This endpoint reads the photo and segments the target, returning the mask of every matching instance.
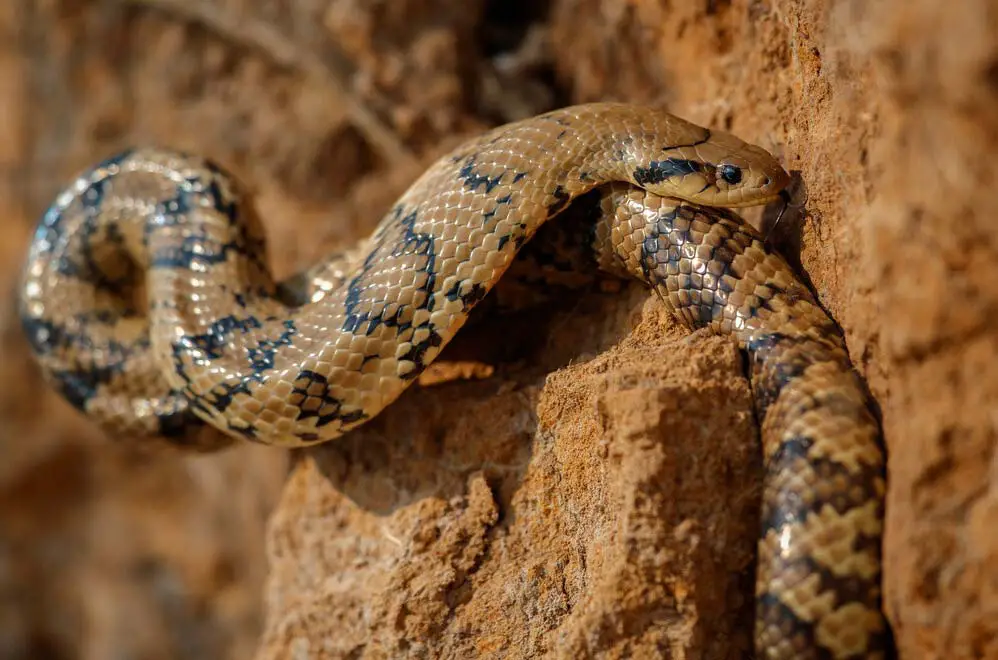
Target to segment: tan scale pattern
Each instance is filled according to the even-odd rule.
[[[885,474],[878,425],[870,412],[863,386],[851,368],[842,335],[783,259],[768,250],[756,232],[739,218],[723,211],[679,203],[627,185],[612,184],[599,200],[605,221],[596,223],[595,251],[602,269],[630,274],[651,284],[674,314],[692,329],[705,328],[734,336],[751,359],[753,391],[760,420],[765,466],[763,515],[757,571],[756,649],[762,658],[884,658],[887,651],[887,627],[880,610],[880,562]]]
[[[770,154],[727,134],[712,132],[655,109],[617,104],[575,106],[495,129],[439,160],[402,196],[366,242],[279,285],[264,265],[260,226],[223,171],[200,159],[162,150],[137,150],[114,157],[85,173],[59,196],[39,225],[24,272],[20,306],[24,327],[46,376],[67,398],[115,435],[162,436],[202,449],[224,436],[295,447],[331,440],[376,415],[405,389],[448,343],[539,227],[583,193],[601,188],[603,217],[595,226],[595,251],[602,269],[649,282],[684,323],[734,335],[753,360],[752,381],[760,414],[767,471],[759,565],[757,647],[762,657],[880,657],[883,625],[878,608],[880,520],[883,488],[877,431],[834,325],[788,268],[738,218],[715,208],[768,203],[786,186],[789,177]]]

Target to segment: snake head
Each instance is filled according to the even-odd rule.
[[[721,132],[707,132],[705,139],[694,144],[662,148],[662,157],[635,168],[632,174],[633,182],[653,193],[703,205],[733,208],[765,204],[775,200],[790,181],[790,176],[770,153],[758,146],[749,144],[730,134]]]

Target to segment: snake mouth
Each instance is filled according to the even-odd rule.
[[[768,196],[755,198],[754,199],[738,202],[730,202],[723,204],[718,204],[718,206],[722,206],[728,208],[743,208],[766,205],[784,198],[781,193],[776,193]]]

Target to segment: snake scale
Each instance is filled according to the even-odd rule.
[[[649,284],[683,325],[733,336],[747,356],[764,457],[763,506],[757,565],[755,654],[768,658],[884,658],[889,637],[880,609],[880,559],[885,471],[878,424],[869,409],[866,391],[851,366],[841,332],[791,270],[731,208],[769,203],[786,187],[790,178],[772,155],[729,134],[708,130],[651,107],[600,103],[569,107],[496,128],[439,159],[397,201],[368,239],[350,251],[317,265],[293,287],[277,285],[267,269],[261,226],[225,171],[202,159],[162,149],[128,150],[90,169],[63,191],[45,213],[33,238],[20,287],[20,309],[24,331],[48,381],[113,435],[165,437],[196,448],[212,444],[210,437],[241,438],[282,446],[305,446],[334,439],[379,414],[440,353],[539,227],[583,194],[598,195],[598,214],[590,235],[593,254],[602,269]]]

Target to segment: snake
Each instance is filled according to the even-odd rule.
[[[209,159],[165,148],[136,146],[90,167],[57,195],[37,224],[20,279],[18,301],[22,327],[46,382],[112,436],[161,439],[205,451],[242,439],[289,448],[328,443],[372,419],[395,400],[444,349],[541,226],[582,198],[594,198],[587,241],[598,269],[646,284],[682,326],[732,337],[745,356],[763,458],[762,500],[755,572],[755,658],[883,658],[888,653],[889,630],[881,610],[881,545],[886,477],[880,429],[865,385],[851,364],[843,332],[789,265],[735,209],[770,204],[785,195],[791,177],[772,154],[729,133],[702,127],[653,106],[603,102],[565,107],[488,130],[434,161],[396,201],[368,237],[287,281],[277,282],[267,266],[265,235],[258,215],[231,174]]]

